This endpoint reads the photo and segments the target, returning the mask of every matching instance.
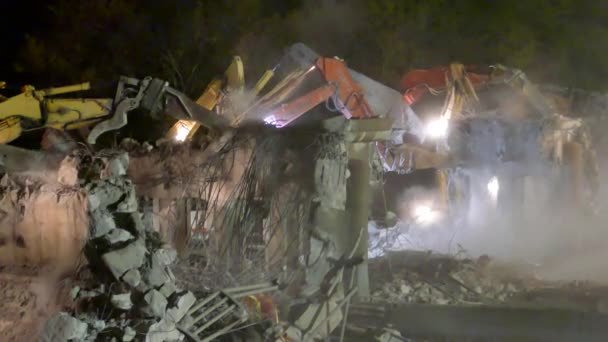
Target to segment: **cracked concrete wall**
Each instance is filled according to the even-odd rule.
[[[11,184],[3,187],[0,202],[0,265],[35,265],[50,264],[62,267],[70,268],[75,266],[87,235],[88,227],[88,220],[86,198],[83,193],[63,186],[46,184],[30,190],[25,186]]]

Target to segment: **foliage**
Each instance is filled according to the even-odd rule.
[[[250,71],[248,77],[256,78],[265,68],[274,66],[284,47],[294,42],[303,41],[325,55],[342,57],[355,68],[393,86],[397,86],[401,75],[411,68],[428,67],[456,60],[469,64],[501,63],[524,69],[537,81],[597,89],[605,89],[608,63],[604,55],[608,46],[608,13],[605,2],[590,0],[544,0],[510,1],[471,0],[463,1],[437,0],[310,0],[306,1],[252,0],[231,0],[223,1],[201,0],[154,1],[134,0],[91,0],[85,1],[55,0],[50,13],[50,25],[43,34],[28,37],[21,51],[19,69],[42,83],[53,83],[116,78],[120,73],[135,76],[152,75],[166,79],[192,96],[197,96],[213,76],[223,71],[233,54],[241,55]]]

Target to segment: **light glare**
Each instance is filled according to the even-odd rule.
[[[442,116],[442,117],[432,120],[426,125],[426,135],[430,137],[435,139],[444,137],[447,135],[448,127],[448,119]]]
[[[500,187],[499,182],[496,176],[493,176],[489,181],[487,185],[487,189],[490,196],[493,201],[496,201]]]
[[[176,135],[175,136],[175,140],[181,142],[185,141],[189,134],[192,128],[192,125],[188,125],[188,124],[182,121],[179,121],[177,127]]]

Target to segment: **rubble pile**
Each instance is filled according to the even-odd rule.
[[[82,180],[87,184],[82,184],[88,192],[88,208],[91,219],[89,240],[85,248],[91,277],[80,286],[73,289],[71,294],[76,304],[74,312],[63,312],[49,320],[42,335],[42,341],[65,341],[69,340],[84,341],[180,341],[186,338],[175,326],[186,314],[197,299],[191,292],[179,289],[169,266],[176,260],[176,251],[163,247],[158,234],[144,227],[133,185],[127,177],[128,156],[124,153],[105,158],[101,164],[92,162],[80,171],[89,178]]]
[[[531,274],[515,274],[504,269],[498,270],[498,266],[488,256],[483,256],[475,260],[421,252],[400,252],[396,263],[395,256],[391,257],[389,274],[384,281],[380,280],[372,294],[372,301],[383,301],[428,304],[497,304],[506,302],[513,297],[538,285],[542,281]]]

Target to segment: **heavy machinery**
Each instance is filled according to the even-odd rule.
[[[485,211],[481,207],[500,211],[506,217],[520,217],[525,207],[533,207],[530,196],[541,183],[546,183],[552,203],[556,207],[563,206],[556,199],[569,202],[567,207],[586,212],[593,208],[599,184],[597,162],[590,135],[582,120],[565,116],[529,81],[523,72],[498,65],[482,68],[454,63],[448,66],[408,72],[402,79],[403,97],[423,123],[423,131],[409,143],[427,152],[422,163],[417,163],[421,159],[403,150],[403,145],[387,146],[383,162],[392,172],[405,173],[421,170],[437,170],[432,186],[435,191],[432,208],[416,209],[423,218],[435,212],[470,214],[471,210]],[[392,208],[398,207],[399,195],[407,185],[391,183],[387,188]]]
[[[4,99],[0,104],[0,143],[8,143],[19,137],[24,132],[49,128],[64,130],[70,130],[89,126],[93,126],[87,138],[87,143],[94,144],[99,136],[103,133],[121,128],[127,124],[127,114],[138,109],[144,110],[153,115],[164,113],[168,114],[178,119],[186,119],[198,122],[209,128],[218,128],[223,125],[222,118],[211,114],[203,107],[197,104],[162,80],[149,77],[140,80],[122,76],[118,82],[115,98],[72,98],[58,97],[62,95],[71,94],[92,89],[90,83],[38,90],[30,86],[23,87],[21,94]]]

